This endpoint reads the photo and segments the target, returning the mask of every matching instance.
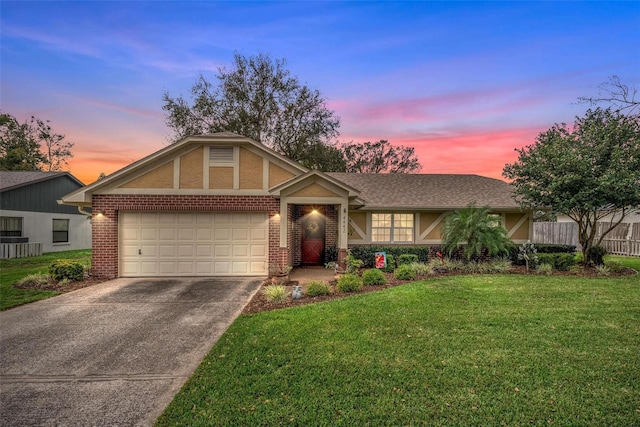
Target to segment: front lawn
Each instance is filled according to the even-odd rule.
[[[620,278],[593,278],[562,276],[481,275],[444,277],[318,304],[241,316],[226,332],[156,423],[160,425],[385,425],[392,426],[405,425],[640,425],[640,280],[637,276]]]
[[[66,259],[80,262],[84,265],[89,266],[91,262],[91,250],[73,250],[75,251],[52,252],[36,257],[5,259],[0,259],[0,310],[5,310],[20,305],[46,298],[59,294],[60,292],[45,291],[39,290],[19,289],[12,287],[16,282],[28,275],[38,273],[47,274],[50,265],[54,260],[61,259]]]

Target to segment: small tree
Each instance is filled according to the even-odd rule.
[[[567,215],[578,224],[578,239],[581,245],[585,262],[591,262],[591,248],[600,245],[605,236],[624,220],[626,215],[640,206],[640,120],[638,116],[626,116],[610,110],[597,109],[588,111],[584,117],[576,118],[573,128],[569,129],[566,124],[557,124],[539,135],[534,144],[516,150],[520,155],[516,162],[505,166],[503,175],[512,180],[521,204],[525,208],[545,208]],[[598,238],[598,221],[606,224]]]
[[[344,154],[346,165],[346,172],[355,173],[408,173],[420,171],[421,165],[415,156],[414,147],[395,146],[391,145],[386,139],[374,142],[356,143],[348,143],[342,144],[341,148]]]
[[[510,243],[505,229],[501,226],[496,217],[491,215],[488,207],[477,208],[473,202],[466,208],[455,211],[447,216],[442,232],[442,248],[450,257],[457,248],[463,247],[463,256],[468,261],[474,258],[479,258],[485,249],[491,255],[497,255],[507,252]]]

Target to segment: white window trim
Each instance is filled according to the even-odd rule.
[[[401,244],[411,244],[415,243],[416,237],[415,226],[416,228],[416,217],[415,213],[399,212],[377,212],[371,213],[370,224],[370,239],[371,243],[378,243]],[[411,229],[411,240],[407,241],[395,241],[395,215],[411,215],[412,219],[412,227],[399,227],[402,229]],[[390,237],[390,241],[382,240],[374,240],[374,229],[387,229],[387,227],[374,227],[374,221],[373,216],[378,214],[387,215],[391,215]]]

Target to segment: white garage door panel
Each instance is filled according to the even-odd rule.
[[[141,276],[256,275],[261,276],[267,274],[268,245],[268,218],[266,213],[162,213],[122,212],[120,216],[120,276]]]

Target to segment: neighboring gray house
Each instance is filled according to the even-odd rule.
[[[23,243],[42,243],[42,252],[51,252],[91,248],[91,230],[90,213],[83,214],[75,207],[59,204],[58,200],[63,196],[84,186],[83,183],[67,172],[7,171],[0,171],[0,244]]]

